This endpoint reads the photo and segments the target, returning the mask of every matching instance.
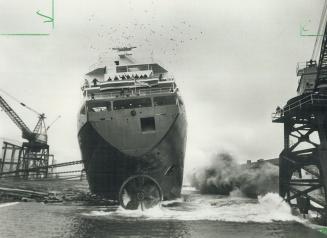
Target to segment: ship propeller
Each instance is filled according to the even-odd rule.
[[[162,194],[161,189],[158,183],[151,177],[147,175],[137,175],[130,177],[125,181],[121,187],[119,194],[119,201],[121,206],[126,209],[133,210],[140,208],[143,210],[151,208],[155,206],[161,202],[162,198]]]

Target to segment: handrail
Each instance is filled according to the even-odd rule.
[[[304,69],[306,66],[306,62],[298,62],[296,68],[296,72],[297,76],[299,71]]]
[[[284,116],[289,112],[293,110],[298,108],[302,108],[305,105],[312,104],[312,105],[316,103],[314,102],[321,102],[325,101],[327,102],[327,95],[323,94],[310,94],[290,104],[288,104],[281,109],[273,113],[272,114],[272,118],[273,120],[278,119]],[[326,104],[327,107],[327,103]]]
[[[135,84],[132,86],[138,86],[137,83],[147,83],[147,81],[159,80],[158,81],[158,83],[163,82],[174,82],[174,77],[170,76],[167,76],[163,78],[159,79],[159,78],[155,76],[150,76],[152,77],[143,78],[139,78],[137,79],[133,78],[127,79],[123,79],[108,81],[102,81],[97,83],[95,87],[93,84],[86,83],[82,86],[82,90],[84,91],[93,89],[97,87],[106,86],[124,83],[128,83]],[[119,86],[115,86],[115,88],[119,88]]]
[[[301,71],[303,72],[305,68],[313,66],[316,66],[317,64],[318,63],[314,60],[311,61],[301,62],[299,62],[297,63],[296,72],[297,75],[300,76],[299,73]]]
[[[126,93],[116,92],[107,92],[88,94],[85,95],[86,100],[102,99],[115,98],[122,97],[126,97],[145,96],[154,94],[171,93],[175,93],[177,89],[178,88],[168,87],[165,87],[161,88],[152,88],[144,89],[130,90],[132,91]]]

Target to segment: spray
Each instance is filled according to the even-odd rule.
[[[191,176],[191,185],[195,187],[203,194],[217,194],[224,195],[237,194],[248,197],[255,198],[260,195],[266,194],[269,192],[278,192],[278,167],[269,163],[262,163],[255,168],[250,168],[238,164],[234,158],[229,153],[220,153],[212,158],[209,165],[201,168],[194,172]]]

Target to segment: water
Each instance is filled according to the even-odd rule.
[[[95,237],[134,237],[199,237],[203,238],[212,237],[230,238],[239,237],[245,238],[268,237],[276,238],[283,237],[327,237],[312,228],[308,222],[298,217],[291,215],[289,207],[275,194],[268,194],[258,200],[235,197],[200,195],[196,193],[187,193],[183,199],[163,203],[161,207],[155,207],[144,212],[139,210],[135,211],[127,211],[117,206],[106,207],[100,206],[87,206],[75,204],[66,205],[58,204],[24,203],[17,203],[1,204],[0,209],[0,238],[13,237],[80,237],[84,238]]]

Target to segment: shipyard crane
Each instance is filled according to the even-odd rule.
[[[0,106],[3,110],[16,125],[22,132],[22,138],[26,139],[33,149],[37,149],[38,151],[38,148],[43,146],[47,146],[47,128],[45,125],[45,115],[44,113],[40,113],[33,109],[29,107],[25,104],[21,102],[20,103],[22,106],[37,114],[38,116],[38,122],[37,122],[35,127],[34,127],[33,131],[29,129],[27,125],[24,122],[18,115],[10,106],[4,99],[4,98],[0,96]]]
[[[21,149],[19,152],[19,156],[16,171],[18,176],[21,175],[25,178],[28,178],[31,170],[32,169],[34,175],[38,177],[46,177],[48,172],[49,152],[49,146],[47,143],[47,128],[45,124],[45,114],[38,112],[4,91],[0,89],[1,93],[2,92],[16,101],[22,106],[28,109],[38,115],[38,120],[33,130],[30,130],[29,128],[20,117],[12,108],[1,95],[0,98],[0,106],[3,110],[22,132],[22,138],[27,140],[27,142],[23,142]],[[0,171],[3,172],[3,167]]]
[[[290,99],[283,108],[277,107],[276,111],[273,115],[272,121],[276,123],[284,123],[284,147],[279,157],[279,194],[293,207],[297,207],[302,214],[308,214],[309,211],[315,211],[320,214],[324,225],[327,225],[327,23],[327,0],[324,5],[313,52],[311,59],[302,67],[298,65],[297,74],[300,78],[297,90],[298,95]]]

